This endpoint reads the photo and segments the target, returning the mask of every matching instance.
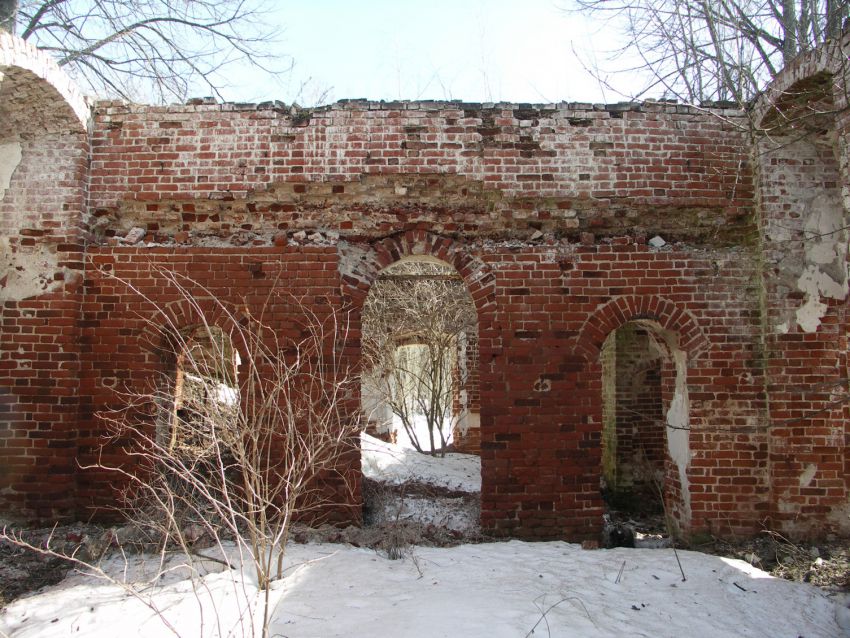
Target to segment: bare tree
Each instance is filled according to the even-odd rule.
[[[460,413],[455,404],[457,399],[456,383],[460,383],[458,354],[470,333],[476,329],[477,318],[473,302],[460,276],[449,267],[439,263],[407,261],[385,269],[371,289],[363,312],[363,351],[371,373],[368,377],[370,393],[380,398],[400,420],[417,451],[443,455],[451,432]],[[415,426],[416,416],[423,417],[427,426],[428,442],[420,441]]]
[[[0,4],[0,22],[21,38],[50,53],[67,72],[96,95],[132,99],[142,96],[162,102],[185,99],[189,90],[203,87],[219,97],[223,81],[221,73],[231,63],[245,60],[265,70],[272,57],[267,48],[277,33],[266,18],[262,0],[48,0],[3,0]]]
[[[625,44],[613,52],[612,59],[638,59],[637,65],[620,70],[625,73],[648,72],[649,80],[637,96],[677,98],[695,104],[707,101],[732,101],[741,105],[752,98],[795,56],[839,35],[850,10],[849,0],[575,0],[575,9],[595,18],[604,18],[621,29]]]

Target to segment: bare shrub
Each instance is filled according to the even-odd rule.
[[[164,269],[156,273],[195,319],[188,329],[173,317],[170,307],[156,304],[126,280],[121,283],[140,296],[151,311],[144,319],[148,335],[167,350],[164,358],[176,363],[156,373],[147,388],[128,388],[120,393],[119,407],[99,413],[108,427],[113,448],[122,446],[127,462],[118,466],[97,465],[94,469],[115,472],[124,483],[122,510],[133,525],[141,527],[148,541],[157,543],[163,555],[175,551],[184,556],[192,575],[205,572],[194,565],[210,559],[197,554],[197,547],[216,546],[225,557],[227,540],[235,544],[238,560],[223,563],[249,567],[261,594],[260,618],[250,626],[268,634],[271,582],[282,577],[284,554],[292,523],[297,519],[319,521],[329,513],[352,506],[352,473],[344,465],[355,457],[360,426],[356,400],[357,382],[342,353],[349,329],[343,313],[327,307],[323,315],[288,295],[275,286],[262,309],[284,302],[302,320],[285,332],[298,337],[283,337],[246,304],[232,304],[220,299],[199,283]],[[74,556],[65,557],[73,563],[86,568],[87,563]],[[4,532],[4,538],[23,544],[21,539]],[[105,571],[89,565],[96,574],[106,578]],[[62,556],[48,547],[39,550]]]

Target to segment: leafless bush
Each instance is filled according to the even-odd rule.
[[[347,367],[341,350],[347,339],[347,323],[339,311],[328,310],[323,316],[292,298],[268,299],[265,308],[274,303],[287,303],[294,316],[301,316],[299,338],[283,338],[245,304],[229,304],[196,282],[162,269],[158,274],[195,321],[191,327],[182,326],[169,307],[155,304],[129,282],[121,282],[141,297],[152,311],[144,320],[153,341],[166,346],[165,360],[173,361],[146,387],[123,390],[119,407],[99,414],[108,426],[113,446],[122,445],[128,462],[117,467],[98,465],[96,469],[113,471],[124,480],[123,513],[158,543],[163,554],[175,550],[184,556],[191,574],[204,573],[193,565],[209,558],[196,553],[197,546],[217,546],[224,557],[226,541],[234,542],[240,560],[232,563],[249,566],[261,593],[261,635],[268,634],[270,584],[283,576],[283,559],[290,528],[296,518],[320,519],[322,514],[349,503],[340,500],[340,485],[351,494],[342,465],[345,455],[353,453],[360,427],[356,406],[355,379]],[[72,563],[86,567],[78,557],[67,556]]]
[[[232,307],[195,282],[164,271],[162,275],[198,319],[191,332],[176,324],[166,308],[158,308],[149,321],[150,329],[168,343],[177,363],[176,381],[168,369],[149,391],[127,393],[125,406],[102,414],[117,438],[135,442],[129,451],[143,472],[124,473],[141,503],[155,503],[165,515],[163,532],[178,542],[185,542],[173,515],[180,510],[208,527],[207,532],[217,537],[221,529],[246,543],[256,562],[258,582],[264,587],[280,574],[280,560],[270,558],[272,548],[281,557],[292,517],[336,504],[325,501],[320,478],[336,473],[341,455],[355,442],[360,420],[350,409],[355,379],[341,357],[348,327],[337,311],[321,316],[292,297],[283,300],[298,309],[303,319],[300,338],[286,340],[246,306]],[[156,428],[136,416],[141,412],[157,414]],[[208,316],[211,302],[216,316],[215,325]]]

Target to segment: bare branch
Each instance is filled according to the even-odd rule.
[[[101,96],[116,96],[131,100],[140,97],[165,102],[171,100],[184,101],[191,87],[200,86],[218,96],[222,87],[221,69],[237,61],[245,61],[270,73],[282,72],[286,68],[272,69],[277,64],[268,46],[278,34],[267,18],[263,0],[198,0],[191,2],[171,0],[47,0],[40,2],[21,0],[16,17],[22,38],[49,52],[77,79]]]
[[[415,448],[421,452],[444,454],[454,426],[462,416],[462,406],[456,405],[461,377],[460,370],[465,369],[464,346],[467,338],[475,333],[477,320],[474,305],[461,277],[449,266],[427,262],[401,262],[385,270],[372,287],[363,312],[363,350],[369,372],[365,378],[370,396],[377,397],[401,422]],[[415,425],[417,416],[423,418],[427,427],[428,443],[419,440]]]
[[[610,55],[612,60],[635,55],[643,62],[638,69],[648,75],[647,87],[640,94],[663,87],[665,97],[675,97],[694,104],[733,100],[742,105],[750,100],[795,56],[824,42],[848,14],[848,0],[716,0],[650,0],[639,2],[631,0],[574,0],[575,10],[604,20],[622,31],[628,44]],[[626,71],[633,76],[635,68]]]

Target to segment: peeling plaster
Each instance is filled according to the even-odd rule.
[[[349,277],[355,279],[366,279],[371,275],[375,275],[374,268],[370,259],[371,255],[369,248],[363,245],[344,241],[339,241],[337,245],[338,261],[339,274],[343,277]]]
[[[471,430],[480,429],[480,414],[468,410],[464,410],[457,418],[457,428],[462,435],[466,435]]]
[[[667,413],[667,441],[669,454],[679,473],[682,501],[685,516],[689,521],[691,510],[690,495],[687,471],[690,462],[689,431],[689,402],[688,391],[685,377],[686,361],[686,352],[677,349],[671,353],[677,370],[674,395]]]
[[[13,248],[8,237],[0,236],[0,303],[7,301],[17,301],[54,291],[62,285],[62,281],[57,281],[55,277],[58,268],[58,257],[54,250],[45,245],[24,249],[17,247]]]
[[[12,175],[20,163],[22,158],[22,148],[20,142],[13,142],[11,143],[0,144],[0,201],[5,197],[5,191],[9,189]]]
[[[803,271],[797,280],[797,288],[805,294],[805,300],[796,312],[796,323],[806,332],[815,332],[827,310],[827,306],[821,299],[825,297],[840,300],[848,295],[848,280],[847,259],[848,243],[842,207],[839,198],[831,194],[821,194],[811,200],[806,211],[804,232],[807,239],[805,246],[805,263]]]

